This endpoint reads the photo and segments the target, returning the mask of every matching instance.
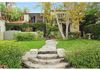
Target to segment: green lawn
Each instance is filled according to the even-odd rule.
[[[62,41],[58,41],[57,48],[64,48],[66,52],[65,59],[67,61],[72,65],[70,66],[81,68],[100,68],[100,41],[94,40],[89,40],[79,39],[81,40],[77,39],[79,40],[70,40]],[[20,59],[21,61],[21,56],[26,52],[33,48],[41,48],[45,43],[45,41],[43,40],[39,41],[18,41],[20,42],[14,41],[0,41],[0,64],[2,64],[6,65],[10,68],[20,68],[21,64]]]
[[[0,65],[7,65],[8,68],[21,68],[21,57],[26,53],[24,52],[28,52],[30,49],[37,48],[41,48],[45,43],[45,41],[43,40],[41,41],[18,41],[20,42],[14,41],[0,41]]]
[[[0,41],[0,44],[16,44],[22,48],[23,49],[28,49],[37,48],[37,49],[42,47],[45,43],[45,41],[44,40],[38,41],[16,41],[12,40],[9,40],[5,41]]]
[[[69,40],[65,41],[58,41],[58,45],[56,45],[60,48],[64,48],[66,53],[65,58],[65,60],[69,62],[70,63],[72,67],[79,68],[100,68],[100,41],[94,40]]]
[[[81,50],[85,50],[89,48],[96,47],[100,47],[100,41],[96,40],[89,40],[81,39],[78,39],[74,40],[70,40],[62,41],[58,41],[58,43],[57,47],[62,48],[63,48],[67,51],[72,52],[80,51]]]

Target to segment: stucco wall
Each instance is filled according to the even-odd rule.
[[[29,22],[29,16],[30,15],[26,14],[24,16],[24,22]]]
[[[5,21],[4,20],[0,20],[0,32],[4,32],[6,30],[5,27]]]
[[[1,40],[5,39],[3,37],[4,33],[3,35],[4,32],[0,32],[0,40]]]
[[[4,34],[4,40],[13,40],[14,39],[14,35],[16,32],[20,32],[22,31],[18,31],[12,30],[14,31],[5,31]]]
[[[71,24],[70,27],[70,32],[79,32],[79,25],[75,25]]]

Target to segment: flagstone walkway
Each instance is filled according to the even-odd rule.
[[[23,56],[22,55],[22,60],[23,68],[34,68],[38,69],[43,68],[68,68],[69,67],[69,63],[65,62],[64,59],[64,53],[65,55],[64,50],[65,49],[59,48],[56,47],[57,42],[54,40],[47,40],[45,45],[41,48],[39,49],[32,49]]]

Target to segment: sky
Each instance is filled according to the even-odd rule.
[[[41,8],[42,7],[38,6],[39,2],[16,2],[16,6],[22,9],[25,7],[27,7],[29,10],[29,12],[38,13],[39,13],[41,12]]]
[[[39,3],[41,2],[16,2],[16,4],[15,5],[20,8],[23,9],[25,7],[29,9],[29,12],[36,13],[40,13],[42,11],[42,7],[39,6]],[[61,2],[55,2],[56,7],[57,5],[57,4],[61,4]],[[58,5],[58,6],[59,6],[60,5]]]

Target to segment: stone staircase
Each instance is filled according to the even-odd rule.
[[[22,64],[23,68],[34,68],[38,69],[43,68],[69,68],[69,63],[65,62],[64,59],[64,49],[60,48],[57,49],[56,46],[57,42],[54,40],[47,40],[46,43],[42,48],[38,49],[32,49],[23,56],[22,57],[22,62],[23,66]]]

